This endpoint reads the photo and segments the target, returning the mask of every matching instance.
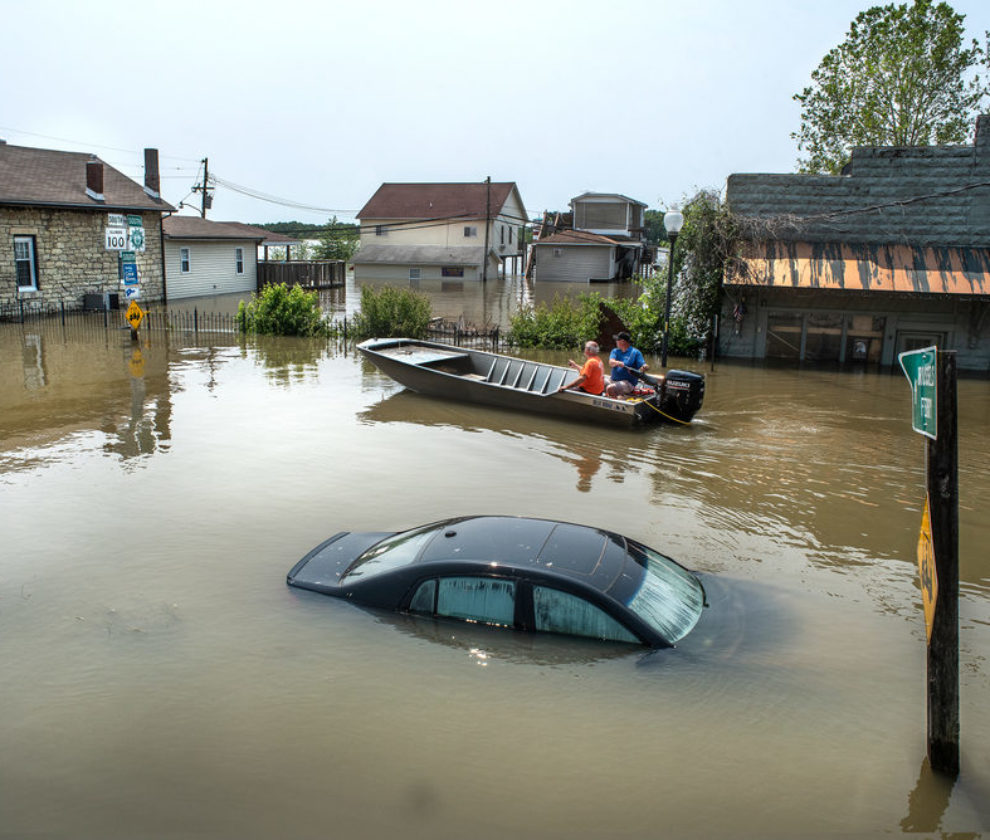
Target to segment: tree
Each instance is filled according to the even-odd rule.
[[[811,75],[812,84],[793,97],[802,107],[800,130],[791,135],[809,156],[799,162],[800,171],[839,173],[856,145],[907,146],[960,143],[968,140],[981,104],[990,91],[974,71],[987,59],[986,50],[974,39],[967,48],[964,41],[964,15],[956,13],[948,3],[916,0],[910,4],[877,6],[860,13],[852,23],[844,42],[830,51]]]
[[[347,261],[353,256],[357,249],[359,241],[359,234],[356,226],[340,223],[335,215],[329,220],[319,239],[319,243],[313,248],[313,258],[318,259]]]

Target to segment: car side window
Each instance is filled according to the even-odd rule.
[[[409,612],[432,615],[434,612],[437,583],[435,579],[431,579],[424,582],[419,586],[409,604]]]
[[[515,582],[506,580],[480,577],[450,577],[439,579],[437,583],[436,615],[511,627],[514,623],[515,601]],[[414,601],[420,596],[418,590]]]
[[[598,607],[579,597],[563,591],[541,586],[533,586],[534,626],[539,631],[577,635],[606,640],[638,643],[642,642],[617,621]]]

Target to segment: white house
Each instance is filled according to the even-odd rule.
[[[645,203],[617,194],[587,192],[570,200],[572,228],[542,229],[540,238],[533,243],[536,280],[547,282],[608,282],[628,279],[640,270],[645,254]]]
[[[198,217],[184,216],[169,216],[163,220],[165,260],[166,293],[169,300],[200,296],[244,292],[257,291],[257,248],[264,240],[268,231],[239,223],[216,222]]]
[[[360,226],[360,247],[352,260],[356,279],[376,279],[394,281],[455,278],[474,280],[494,279],[511,259],[515,266],[521,267],[525,250],[523,232],[528,218],[516,185],[512,182],[476,183],[383,183],[358,215]]]

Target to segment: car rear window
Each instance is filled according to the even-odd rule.
[[[421,528],[402,532],[383,539],[367,550],[354,560],[341,576],[340,581],[351,580],[364,576],[370,576],[404,566],[414,561],[421,550],[438,531],[442,526],[433,523]]]

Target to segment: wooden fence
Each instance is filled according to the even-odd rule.
[[[290,287],[298,285],[308,289],[321,289],[345,285],[346,262],[336,260],[315,260],[313,261],[259,261],[257,265],[258,291],[266,286],[283,283]]]

